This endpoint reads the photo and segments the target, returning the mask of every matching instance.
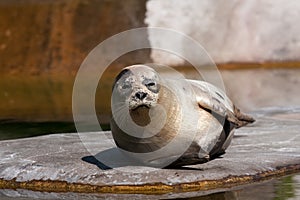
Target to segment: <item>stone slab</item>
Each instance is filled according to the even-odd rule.
[[[121,200],[125,199],[136,200],[172,199],[190,199],[205,200],[209,199],[234,200],[248,199],[255,200],[273,200],[277,198],[295,195],[294,197],[300,197],[300,188],[296,187],[300,184],[300,174],[296,175],[288,176],[278,179],[274,179],[257,183],[244,185],[231,188],[222,188],[213,190],[205,191],[198,191],[181,193],[153,194],[121,194],[81,193],[67,192],[63,193],[47,192],[35,191],[20,189],[6,189],[0,190],[0,199],[3,200],[16,200],[14,199],[22,200],[43,199],[47,200],[52,199],[58,199],[71,200],[75,199],[86,200],[95,200],[104,199]],[[288,190],[288,189],[283,192],[282,188],[277,187],[284,182],[286,184],[292,185],[291,188],[296,190]],[[290,182],[286,183],[287,180],[290,180]]]
[[[180,192],[226,188],[241,184],[263,180],[271,177],[299,171],[300,167],[300,107],[291,107],[289,108],[269,108],[261,109],[252,113],[257,120],[254,124],[238,129],[232,143],[223,158],[214,160],[205,164],[189,166],[178,169],[157,169],[140,166],[129,166],[127,160],[122,159],[116,148],[112,144],[110,132],[90,133],[85,134],[90,147],[94,146],[101,149],[97,154],[87,151],[77,133],[67,134],[57,134],[23,139],[15,140],[0,141],[0,189],[26,189],[43,191],[66,192],[93,192],[116,193],[161,193]],[[104,166],[105,159],[113,159],[113,166]],[[101,138],[100,141],[94,138]]]

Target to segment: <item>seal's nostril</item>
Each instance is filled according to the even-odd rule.
[[[141,92],[140,91],[135,94],[135,95],[138,99],[143,100],[147,95],[147,93]]]

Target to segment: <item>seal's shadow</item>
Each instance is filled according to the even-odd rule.
[[[112,169],[112,168],[107,166],[103,163],[98,160],[93,156],[84,156],[86,157],[82,157],[82,160],[88,163],[96,165],[97,167],[103,170],[105,170]]]
[[[93,156],[92,155],[83,157],[81,159],[86,162],[90,164],[96,165],[99,169],[103,170],[107,170],[115,168],[130,166],[145,166],[134,159],[124,155],[118,148],[114,147],[100,152]],[[165,169],[169,169],[188,170],[198,170],[202,171],[202,169],[192,167],[188,166],[176,167],[167,166],[169,167],[165,167]]]
[[[93,156],[88,156],[82,157],[82,160],[88,163],[96,165],[99,168],[103,170],[107,170],[109,169],[122,167],[129,166],[140,165],[137,161],[124,155],[118,148],[114,147],[100,152]]]

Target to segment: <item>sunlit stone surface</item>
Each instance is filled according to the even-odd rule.
[[[103,170],[104,166],[99,162],[91,157],[91,154],[87,151],[76,133],[70,134],[59,134],[16,140],[0,141],[0,180],[14,180],[20,182],[24,182],[33,180],[64,181],[68,183],[77,183],[101,186],[107,186],[124,185],[128,186],[161,183],[169,186],[173,186],[182,183],[190,183],[207,180],[221,180],[229,176],[234,176],[257,175],[263,172],[276,172],[277,167],[294,166],[298,166],[299,171],[300,159],[300,107],[291,107],[289,108],[265,108],[252,113],[257,121],[253,124],[237,130],[232,144],[222,159],[217,159],[206,164],[190,166],[179,170],[173,169],[162,169],[154,170],[150,168],[140,167],[126,166],[127,160],[122,160],[120,155],[116,151],[112,149],[110,133],[86,133],[90,145],[102,149],[96,156],[101,159],[112,159],[120,157],[121,158],[113,160],[114,168]],[[101,141],[95,140],[96,135],[100,136]],[[109,152],[115,154],[109,156]]]

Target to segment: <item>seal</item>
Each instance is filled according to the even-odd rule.
[[[114,83],[112,95],[112,113],[111,128],[114,141],[119,148],[134,155],[142,155],[139,159],[144,164],[153,166],[176,167],[204,163],[219,157],[224,154],[230,143],[233,137],[234,129],[238,128],[255,121],[252,117],[242,113],[230,100],[223,91],[211,84],[203,81],[185,79],[183,78],[176,79],[164,78],[156,71],[152,68],[146,65],[133,65],[123,69],[116,78]]]

